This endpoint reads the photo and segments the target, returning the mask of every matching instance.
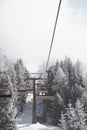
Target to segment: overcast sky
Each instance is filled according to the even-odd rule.
[[[59,0],[0,0],[0,48],[3,48],[4,51],[7,56],[14,59],[17,58],[22,58],[26,66],[28,66],[28,67],[31,72],[35,72],[38,68],[38,66],[47,60],[48,53],[50,45],[53,29],[54,24],[58,6]],[[60,12],[59,19],[56,30],[51,57],[50,61],[51,60],[62,59],[66,56],[70,56],[72,60],[80,59],[82,62],[87,63],[87,11],[87,0],[62,0],[62,3]]]

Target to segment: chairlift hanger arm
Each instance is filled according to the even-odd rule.
[[[53,32],[51,42],[50,48],[47,61],[45,73],[46,73],[48,66],[51,53],[52,49],[53,42],[55,34],[57,23],[60,10],[62,0],[60,0],[59,3],[57,13],[56,19]]]

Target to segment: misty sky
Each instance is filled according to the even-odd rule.
[[[14,59],[17,58],[22,58],[26,66],[28,66],[28,67],[31,72],[35,72],[38,68],[38,66],[47,60],[48,53],[50,45],[53,29],[54,24],[59,0],[0,0],[0,48],[2,48],[7,56]],[[62,0],[62,3],[60,12],[59,19],[56,30],[51,57],[50,61],[51,60],[64,59],[65,56],[69,56],[73,60],[80,59],[82,62],[87,63],[87,57],[86,59],[87,51],[87,0]]]

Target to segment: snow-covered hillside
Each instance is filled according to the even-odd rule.
[[[18,130],[59,130],[58,127],[56,127],[48,125],[44,125],[37,122],[36,124],[32,124],[32,98],[33,98],[32,94],[29,94],[27,100],[26,105],[25,105],[23,113],[21,114],[17,121],[17,124]],[[37,107],[40,113],[42,112],[42,105],[41,105],[40,109],[41,107],[41,111],[39,108],[40,107]],[[39,103],[38,101],[37,103]]]

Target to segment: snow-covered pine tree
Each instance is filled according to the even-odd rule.
[[[63,72],[65,75],[65,80],[64,85],[62,89],[64,100],[66,106],[67,106],[70,99],[73,103],[73,97],[74,97],[73,93],[75,82],[75,75],[74,66],[70,58],[66,57],[64,61],[61,61],[60,66],[61,64],[61,68]]]
[[[55,100],[53,104],[54,114],[54,120],[55,124],[59,123],[60,121],[59,122],[61,115],[61,111],[63,110],[64,106],[63,100],[59,93],[57,91],[56,97],[55,95]]]
[[[72,105],[70,101],[69,102],[66,114],[67,124],[68,130],[75,130],[75,121],[76,119],[75,110],[72,106]]]
[[[11,82],[10,78],[6,72],[4,71],[5,72],[0,72],[0,119],[1,117],[0,124],[0,130],[16,130],[15,119],[14,119],[13,104],[14,100],[13,91],[13,86]]]
[[[13,108],[14,116],[16,119],[17,113],[17,109],[16,105],[18,97],[17,90],[17,82],[15,69],[14,64],[13,62],[9,61],[8,66],[7,72],[10,78],[11,82],[13,86],[13,92],[14,90],[13,95],[14,99],[13,97],[14,101],[13,102]]]
[[[61,113],[60,124],[57,125],[62,129],[60,130],[68,130],[67,125],[66,118],[63,112],[63,110]]]
[[[76,110],[75,108],[76,114],[76,118],[77,116],[76,123],[76,128],[79,128],[79,130],[87,130],[86,122],[87,118],[85,113],[84,110],[83,105],[79,99],[77,99],[76,106]]]
[[[52,90],[56,95],[57,91],[61,96],[65,102],[67,102],[69,94],[67,94],[68,90],[67,92],[68,88],[67,85],[68,87],[68,79],[65,74],[59,63],[57,62],[54,68],[54,73],[55,75],[53,81]]]
[[[27,89],[28,85],[29,85],[28,80],[26,80],[24,79],[28,77],[25,76],[28,76],[28,72],[27,72],[25,67],[24,66],[23,62],[20,58],[19,61],[18,59],[16,64],[15,62],[15,68],[17,83],[17,91],[19,91],[18,94],[18,99],[16,104],[17,106],[18,113],[22,111],[23,111],[23,107],[24,107],[26,101],[27,93],[25,90]]]
[[[83,104],[84,108],[84,112],[86,113],[86,125],[87,123],[87,87],[84,91],[83,96],[82,94],[81,100]]]
[[[79,60],[78,59],[75,65],[76,78],[80,81],[81,79],[82,81],[82,73],[81,64]]]
[[[79,61],[77,61],[75,65],[74,65],[70,59],[71,58],[66,57],[64,61],[60,62],[62,63],[60,64],[63,71],[66,77],[67,81],[67,87],[66,84],[64,88],[63,86],[63,95],[65,96],[64,100],[66,105],[67,106],[69,99],[74,107],[75,105],[75,101],[76,103],[77,98],[80,98],[83,92],[82,89],[85,85],[84,85],[83,81],[83,77],[81,69],[80,65],[81,66]]]

